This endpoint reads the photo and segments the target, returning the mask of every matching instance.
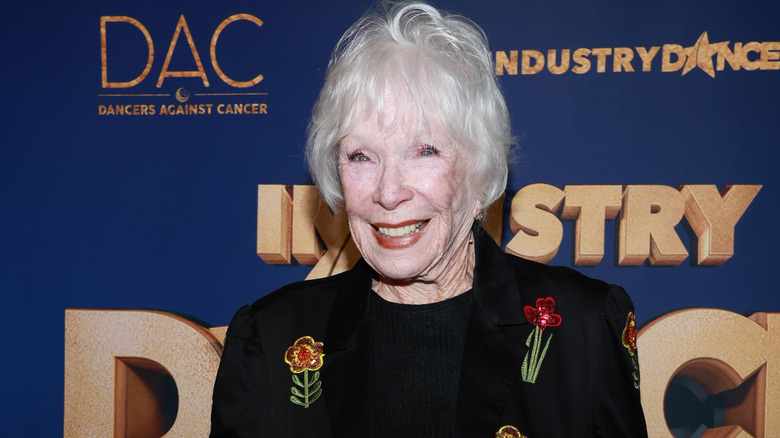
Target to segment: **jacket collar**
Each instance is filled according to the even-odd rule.
[[[527,321],[522,312],[523,304],[514,269],[507,263],[506,256],[481,227],[475,226],[474,235],[475,254],[474,299],[469,312],[456,417],[458,433],[465,437],[492,436],[496,432],[512,387],[517,381],[524,354],[527,350],[524,340],[529,331]],[[371,371],[367,314],[373,271],[362,258],[347,274],[336,296],[328,323],[324,345],[326,357],[323,380],[333,436],[358,436],[370,431],[371,419],[370,399]]]
[[[523,314],[516,311],[523,308],[520,290],[513,270],[506,261],[506,256],[480,226],[474,226],[475,266],[473,286],[475,301],[483,311],[483,315],[489,324],[496,326],[523,324],[528,322]],[[337,294],[328,323],[325,348],[326,352],[344,349],[353,337],[358,326],[362,322],[366,315],[374,272],[362,257],[348,273]]]
[[[373,271],[361,257],[352,269],[345,274],[345,279],[336,295],[328,322],[325,338],[325,353],[332,352],[346,349],[354,340],[358,326],[365,323],[364,319],[368,308],[368,303],[372,285]]]
[[[474,294],[475,300],[481,308],[489,323],[496,326],[523,324],[528,323],[522,312],[516,312],[523,307],[520,290],[514,270],[507,262],[506,255],[494,242],[481,227],[475,227],[474,234],[474,242],[476,259],[474,277]]]

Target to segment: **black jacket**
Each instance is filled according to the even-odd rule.
[[[475,236],[476,261],[472,302],[467,327],[456,418],[456,436],[466,438],[493,438],[502,426],[511,425],[528,438],[583,437],[646,437],[646,427],[640,404],[637,358],[627,325],[633,306],[623,289],[584,276],[571,269],[542,265],[506,254],[481,230]],[[230,324],[213,395],[212,438],[237,437],[363,437],[370,433],[371,412],[369,391],[372,378],[369,362],[367,308],[373,271],[362,259],[352,270],[331,277],[288,285],[238,311]],[[286,350],[304,335],[324,344],[324,356],[319,378],[322,383],[322,396],[307,408],[291,403],[292,373],[284,358]],[[533,359],[534,324],[526,317],[526,310],[536,309],[537,298],[552,297],[561,323],[541,330],[537,358],[550,340],[534,384],[522,379],[523,360]]]

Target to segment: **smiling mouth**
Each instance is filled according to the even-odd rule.
[[[405,237],[416,233],[429,221],[422,221],[398,227],[394,227],[378,226],[375,227],[380,235],[384,237],[395,237],[393,238]]]

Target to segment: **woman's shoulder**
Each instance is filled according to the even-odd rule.
[[[525,283],[540,284],[547,284],[551,286],[573,288],[580,290],[603,291],[611,287],[608,283],[599,279],[590,277],[572,268],[565,266],[548,265],[509,254],[506,254],[506,258],[513,269],[516,276]]]
[[[246,332],[252,331],[254,336],[264,337],[270,335],[285,333],[321,334],[324,330],[335,302],[346,294],[350,296],[360,292],[355,285],[363,285],[366,274],[359,265],[351,270],[324,278],[295,282],[284,286],[260,298],[250,305],[240,308],[231,322],[231,326],[244,327]]]
[[[270,308],[282,309],[288,307],[298,307],[306,303],[317,303],[323,300],[331,299],[339,289],[349,274],[349,271],[337,274],[337,275],[316,279],[300,281],[288,284],[258,299],[250,306],[253,313],[263,311]]]
[[[547,265],[507,254],[506,257],[512,267],[525,302],[532,301],[538,298],[554,297],[558,305],[578,309],[580,314],[589,309],[602,315],[606,310],[618,308],[620,313],[633,310],[633,305],[629,296],[622,287],[586,275],[574,269],[564,266]]]

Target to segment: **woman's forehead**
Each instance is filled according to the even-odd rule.
[[[364,113],[353,123],[345,137],[353,141],[366,141],[395,138],[413,142],[423,141],[441,144],[451,142],[447,131],[442,124],[438,122],[438,118],[430,117],[421,117],[413,106],[408,111],[395,107],[388,111],[380,112],[376,110]]]
[[[415,99],[410,92],[402,87],[394,87],[386,85],[384,92],[374,98],[367,97],[360,100],[350,131],[357,129],[367,129],[388,134],[392,134],[399,130],[419,136],[432,134],[445,131],[439,112],[434,106],[421,101],[419,97]]]

